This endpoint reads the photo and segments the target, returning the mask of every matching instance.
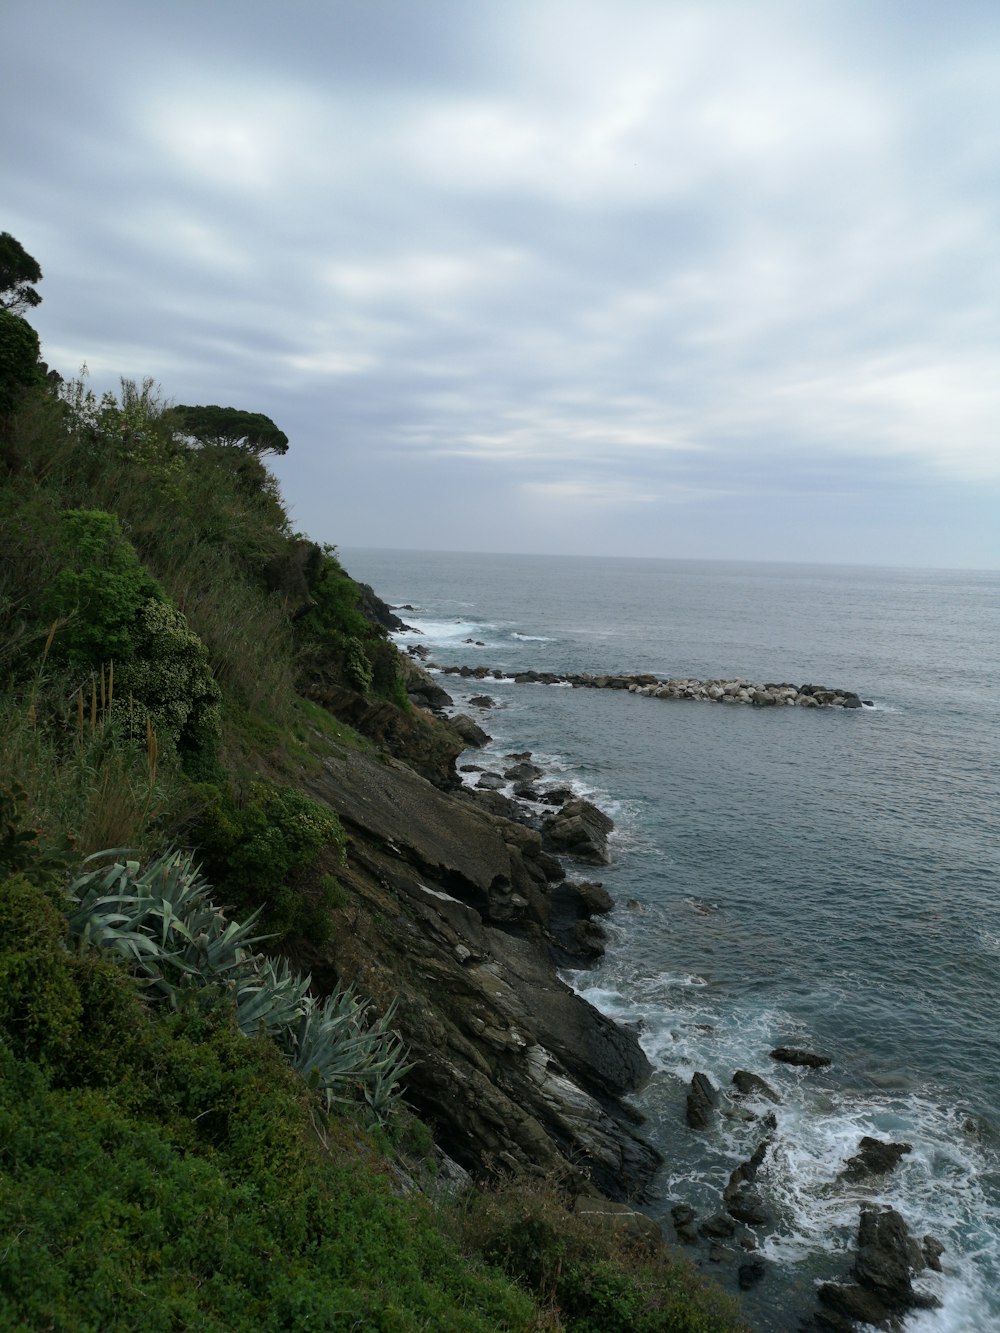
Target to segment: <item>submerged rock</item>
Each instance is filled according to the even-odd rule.
[[[769,1055],[774,1060],[796,1066],[815,1068],[825,1067],[832,1064],[832,1057],[822,1055],[798,1048],[780,1047],[772,1050]]]

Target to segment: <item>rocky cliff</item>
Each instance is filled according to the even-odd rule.
[[[582,1193],[598,1191],[616,1200],[641,1199],[657,1163],[657,1153],[637,1134],[637,1116],[622,1098],[641,1086],[651,1071],[634,1034],[616,1025],[575,994],[557,975],[555,957],[566,960],[572,928],[606,905],[585,885],[578,891],[557,860],[543,850],[540,832],[482,808],[461,789],[441,790],[447,766],[439,763],[456,745],[446,725],[420,714],[399,738],[405,752],[415,733],[440,734],[435,773],[422,750],[422,773],[384,752],[333,748],[320,771],[305,780],[311,795],[334,808],[348,833],[347,864],[340,877],[350,899],[338,913],[333,939],[319,947],[306,942],[299,955],[321,987],[336,979],[354,982],[381,1007],[397,1002],[396,1022],[412,1053],[407,1097],[430,1124],[445,1153],[476,1174],[557,1172]]]

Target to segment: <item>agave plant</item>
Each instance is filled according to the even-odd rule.
[[[225,988],[232,995],[237,1023],[244,1036],[263,1033],[274,1039],[294,1069],[323,1094],[328,1106],[360,1093],[380,1122],[390,1115],[400,1099],[400,1081],[409,1068],[403,1043],[391,1027],[395,1006],[380,1018],[368,1020],[369,1005],[350,988],[336,991],[319,1000],[310,994],[311,977],[294,973],[286,961],[267,958],[255,949],[269,937],[252,934],[259,912],[242,922],[230,921],[212,899],[210,884],[201,877],[190,854],[174,851],[158,857],[144,869],[134,860],[117,861],[84,872],[69,884],[69,926],[80,948],[98,947],[117,952],[152,991],[176,1007],[184,992],[213,986]],[[118,850],[89,858],[87,862],[123,854]]]

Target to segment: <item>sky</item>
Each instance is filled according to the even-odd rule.
[[[956,0],[353,0],[1,0],[0,221],[43,266],[42,305],[31,314],[47,361],[69,378],[85,364],[97,390],[152,376],[172,402],[224,404],[269,414],[291,440],[275,467],[296,529],[339,546],[1000,568],[1000,4]]]

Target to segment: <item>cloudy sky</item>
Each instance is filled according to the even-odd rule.
[[[1,4],[0,221],[42,263],[44,304],[33,315],[48,362],[70,375],[85,361],[97,388],[152,375],[172,401],[222,403],[268,413],[291,437],[290,452],[275,465],[297,526],[318,539],[354,546],[1000,567],[1000,6],[993,0],[376,0],[6,0]]]

